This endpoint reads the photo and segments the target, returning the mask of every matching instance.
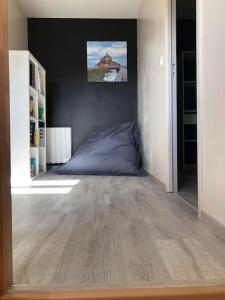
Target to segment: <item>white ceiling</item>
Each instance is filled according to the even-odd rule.
[[[142,0],[17,0],[19,5],[27,17],[44,18],[103,18],[107,19],[108,18],[117,19],[137,18],[140,4]]]

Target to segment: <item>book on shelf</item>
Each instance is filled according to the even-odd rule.
[[[45,147],[45,129],[44,128],[40,128],[39,131],[40,143],[40,147]]]
[[[41,92],[41,80],[40,71],[38,67],[37,70],[37,89],[40,94]]]
[[[36,125],[34,121],[30,121],[30,146],[33,147],[39,147],[39,132],[36,128]]]
[[[36,158],[35,157],[31,157],[30,162],[31,173],[31,177],[32,177],[36,176],[37,172],[36,171]]]
[[[35,129],[36,125],[35,127],[35,122],[31,121],[30,124],[30,144],[33,148],[35,145]]]
[[[38,108],[38,116],[39,120],[45,121],[44,120],[44,107],[40,105]]]
[[[38,130],[35,130],[34,136],[35,146],[38,147],[39,147],[39,134]]]
[[[31,85],[34,89],[35,87],[35,64],[34,63],[30,61],[30,87]]]
[[[34,100],[32,95],[30,95],[30,116],[34,118],[37,117],[35,115],[34,104]]]
[[[40,94],[44,96],[45,94],[45,88],[44,88],[45,86],[44,82],[45,80],[45,76],[43,71],[40,66],[39,68],[38,66],[37,73],[37,89]]]

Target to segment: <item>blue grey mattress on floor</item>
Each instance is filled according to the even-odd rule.
[[[146,174],[140,167],[139,138],[139,132],[136,125],[133,123],[125,123],[104,131],[93,131],[82,145],[77,150],[69,162],[55,169],[54,172],[59,174],[80,175],[99,175],[122,176],[145,176]]]

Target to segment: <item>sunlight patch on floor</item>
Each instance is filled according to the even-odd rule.
[[[31,182],[31,187],[44,186],[73,186],[77,185],[80,181],[81,180],[36,180]]]
[[[11,194],[14,195],[41,195],[58,194],[68,194],[71,192],[72,188],[73,187],[65,187],[55,188],[47,187],[29,188],[30,187],[24,188],[24,187],[22,188],[12,188],[11,190]]]

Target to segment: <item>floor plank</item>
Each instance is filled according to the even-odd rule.
[[[34,182],[34,186],[23,191],[19,188],[13,190],[13,236],[14,284],[21,287],[32,288],[37,287],[58,289],[77,288],[75,289],[122,287],[138,287],[215,285],[225,283],[225,237],[216,233],[213,227],[198,220],[196,213],[182,202],[179,197],[173,194],[167,194],[162,187],[150,177],[141,178],[129,177],[72,176],[55,175],[50,173],[41,177]]]

